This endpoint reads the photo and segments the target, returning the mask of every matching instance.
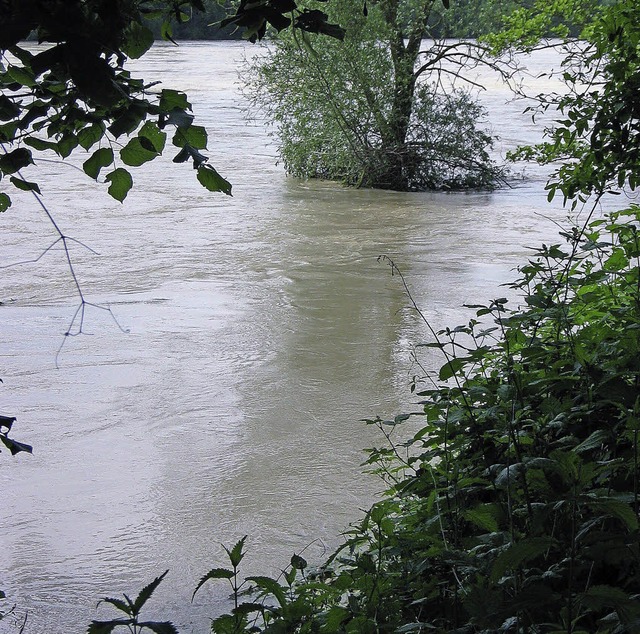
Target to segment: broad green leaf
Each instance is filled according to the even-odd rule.
[[[141,165],[156,158],[160,154],[156,151],[153,151],[143,145],[140,138],[137,137],[130,140],[128,144],[120,151],[120,156],[123,162],[127,165],[136,167]]]
[[[182,110],[182,111],[191,109],[191,105],[187,99],[187,95],[183,92],[171,89],[163,89],[161,92],[159,106],[162,111],[168,113],[175,109]]]
[[[80,146],[87,150],[100,140],[104,134],[105,128],[104,123],[95,123],[88,126],[79,131],[77,135],[78,141]]]
[[[37,183],[28,181],[18,178],[14,176],[11,176],[10,180],[13,185],[19,189],[25,191],[34,191],[39,194],[41,194],[40,188]]]
[[[206,149],[207,143],[207,133],[204,127],[191,125],[185,129],[181,127],[178,128],[172,140],[173,145],[180,147],[188,145],[196,149]]]
[[[153,150],[159,154],[164,150],[167,134],[161,131],[157,125],[157,124],[151,121],[147,121],[142,127],[138,133],[138,137],[146,139],[152,144]]]
[[[110,182],[108,192],[112,197],[121,202],[125,199],[129,191],[133,185],[133,180],[130,173],[123,168],[119,168],[107,174],[105,178],[107,182]]]
[[[19,148],[1,156],[0,157],[0,170],[6,174],[12,174],[33,163],[32,155],[29,149],[23,148]]]
[[[455,357],[457,358],[453,358],[441,367],[439,373],[439,378],[441,381],[445,381],[451,378],[459,372],[462,367],[464,367],[466,360],[465,358]]]
[[[197,179],[207,190],[214,192],[222,192],[230,196],[231,196],[232,187],[230,183],[221,176],[219,174],[215,169],[208,165],[201,165],[197,171]]]
[[[132,610],[134,615],[138,614],[146,602],[152,595],[155,590],[162,581],[168,572],[168,570],[161,575],[155,579],[141,590],[138,596],[133,604]]]
[[[247,581],[251,581],[259,588],[274,597],[282,608],[286,603],[285,590],[277,581],[269,577],[263,576],[253,576],[247,577]]]
[[[535,558],[547,552],[555,541],[550,537],[531,537],[512,544],[498,556],[493,565],[491,573],[491,581],[496,582],[507,572],[515,569],[525,562]]]
[[[581,443],[572,449],[576,454],[600,447],[601,445],[609,440],[610,435],[607,430],[600,429],[595,431],[586,439]]]
[[[5,193],[0,193],[0,213],[5,211],[12,205],[11,200],[9,196]]]
[[[101,169],[110,165],[113,163],[114,157],[113,150],[110,148],[100,148],[93,153],[92,156],[83,163],[83,169],[87,175],[94,179],[98,178]]]
[[[18,66],[10,65],[7,70],[7,74],[16,82],[25,86],[31,87],[35,85],[35,80],[33,74],[24,68]]]
[[[141,57],[150,49],[153,44],[154,40],[153,32],[147,27],[137,22],[133,21],[130,25],[126,33],[126,38],[123,47],[123,52],[129,57],[133,59],[137,59]]]

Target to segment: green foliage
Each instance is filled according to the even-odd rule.
[[[134,182],[128,168],[137,167],[159,156],[165,148],[166,128],[174,128],[173,145],[181,151],[195,139],[194,149],[206,149],[207,135],[203,128],[192,125],[191,105],[185,94],[174,90],[153,91],[142,79],[135,78],[124,68],[128,58],[140,58],[150,49],[154,39],[148,20],[161,19],[168,33],[170,20],[187,21],[192,10],[203,11],[202,0],[175,0],[159,3],[147,0],[104,2],[97,0],[45,3],[34,0],[1,4],[2,25],[0,66],[0,142],[3,152],[0,158],[0,178],[16,174],[10,181],[14,187],[39,192],[38,184],[22,177],[22,171],[33,165],[38,153],[54,151],[62,160],[80,148],[93,153],[83,162],[83,169],[92,179],[99,179],[102,169],[111,168],[104,180],[109,184],[108,193],[121,202]],[[50,44],[48,48],[32,54],[20,41],[33,31],[39,42]],[[214,182],[210,178],[206,188],[231,194],[231,185],[221,177]],[[0,209],[5,210],[10,204],[9,194],[1,192]],[[201,155],[194,168],[208,159]],[[131,135],[131,139],[123,146],[122,137]]]
[[[105,621],[92,621],[87,630],[87,634],[109,634],[118,628],[126,627],[133,634],[137,634],[146,629],[158,634],[177,634],[177,630],[171,622],[141,621],[139,617],[141,611],[167,573],[168,570],[141,590],[134,602],[125,593],[123,599],[105,597],[101,602],[109,604],[125,615],[124,617]]]
[[[430,385],[415,387],[423,409],[416,414],[424,423],[405,443],[371,451],[368,463],[387,479],[389,491],[347,535],[346,541],[321,568],[310,571],[304,561],[295,556],[281,578],[253,577],[237,584],[240,545],[228,552],[234,568],[214,570],[202,579],[231,578],[237,605],[232,612],[213,621],[212,632],[360,633],[365,632],[590,632],[606,633],[639,631],[640,625],[639,469],[640,389],[640,206],[634,206],[564,233],[565,245],[542,246],[520,270],[521,278],[512,286],[523,293],[522,307],[512,310],[504,297],[476,308],[477,318],[491,316],[494,324],[484,327],[476,317],[458,328],[441,330],[427,346],[441,351],[446,360],[438,376],[424,377]],[[255,601],[247,605],[236,600],[244,584],[252,584]],[[371,420],[381,428],[405,424],[408,414],[391,421]]]
[[[640,70],[639,38],[640,6],[633,0],[621,0],[614,5],[597,7],[597,20],[593,18],[586,3],[566,3],[573,11],[574,21],[584,23],[581,42],[569,48],[562,65],[562,74],[567,90],[561,94],[541,96],[538,110],[559,112],[554,124],[547,132],[547,140],[538,146],[521,148],[514,157],[534,159],[543,164],[561,161],[561,166],[547,186],[550,201],[558,191],[575,206],[590,196],[610,192],[616,193],[624,188],[634,191],[640,183],[640,112],[637,107]],[[534,19],[523,15],[521,24],[509,35],[523,37]],[[550,11],[541,14],[538,21],[545,22],[557,15]],[[535,28],[525,39],[538,37]]]
[[[364,12],[361,0],[351,0],[331,6],[329,17],[347,28],[344,41],[322,40],[294,32],[287,32],[276,40],[275,48],[264,58],[259,58],[248,74],[249,94],[276,126],[281,156],[286,170],[294,176],[338,180],[350,185],[404,190],[490,188],[500,181],[504,172],[491,161],[488,152],[493,140],[477,126],[485,114],[468,91],[457,88],[444,90],[447,62],[457,69],[472,57],[483,63],[492,63],[479,45],[469,43],[436,41],[425,51],[423,38],[429,36],[428,18],[434,3],[415,0],[374,3]]]

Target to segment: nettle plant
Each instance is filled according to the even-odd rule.
[[[222,634],[242,632],[457,632],[461,633],[522,632],[618,633],[640,631],[640,585],[638,433],[640,426],[640,207],[636,205],[562,234],[568,244],[541,247],[512,286],[523,293],[523,307],[511,310],[505,298],[475,308],[478,317],[493,317],[493,324],[484,327],[476,317],[463,326],[434,333],[436,340],[425,346],[440,349],[446,360],[438,375],[414,386],[422,409],[410,416],[425,422],[407,441],[371,451],[367,464],[388,478],[389,492],[346,535],[346,541],[323,566],[312,571],[297,557],[279,579],[254,577],[243,587],[236,580],[243,540],[230,552],[234,569],[215,569],[198,584],[217,577],[230,579],[236,601],[231,613],[212,621],[212,631]],[[372,420],[388,436],[410,417],[405,413],[392,421]],[[237,601],[241,589],[252,585],[257,596],[250,604]]]

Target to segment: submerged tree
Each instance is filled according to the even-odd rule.
[[[276,125],[281,156],[287,171],[296,176],[341,180],[349,185],[404,190],[490,188],[500,181],[505,173],[488,156],[493,139],[477,125],[485,113],[469,91],[473,83],[460,78],[463,68],[490,63],[483,47],[476,43],[424,40],[430,36],[433,0],[382,0],[363,4],[361,0],[348,0],[331,6],[330,18],[345,27],[346,33],[342,43],[294,31],[277,38],[274,48],[252,66],[248,75],[249,95]]]

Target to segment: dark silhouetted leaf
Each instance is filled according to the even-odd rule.
[[[214,192],[222,192],[230,196],[232,195],[232,185],[219,174],[215,169],[208,165],[202,165],[196,169],[198,169],[197,176],[198,181],[208,190]]]
[[[28,181],[12,176],[10,179],[11,183],[17,188],[24,191],[34,191],[39,194],[41,194],[40,188],[37,183]]]

